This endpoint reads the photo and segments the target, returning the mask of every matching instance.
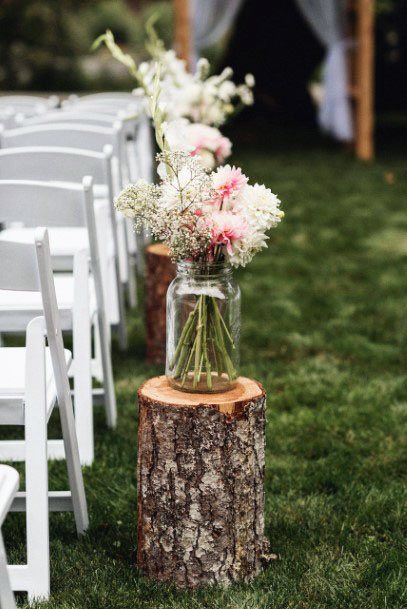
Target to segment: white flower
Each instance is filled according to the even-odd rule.
[[[255,85],[255,79],[253,75],[254,74],[248,73],[245,77],[245,82],[248,87],[253,88]]]
[[[177,150],[187,152],[199,156],[205,168],[209,169],[213,169],[218,163],[222,163],[231,153],[231,143],[229,139],[224,137],[218,129],[201,124],[195,123],[190,123],[185,119],[178,119],[163,124],[163,133],[170,150],[175,151]]]
[[[281,213],[279,209],[280,201],[276,195],[268,188],[263,185],[256,184],[254,185],[244,185],[234,203],[233,211],[243,213],[246,217],[248,223],[260,230],[268,230],[278,224],[281,220]]]

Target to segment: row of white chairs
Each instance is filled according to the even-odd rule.
[[[0,127],[0,221],[5,229],[0,232],[0,335],[26,332],[26,349],[0,348],[0,423],[25,425],[25,441],[0,440],[0,461],[25,461],[26,492],[16,495],[11,510],[27,510],[27,566],[9,566],[2,580],[2,549],[0,536],[0,582],[10,580],[12,589],[27,591],[30,599],[48,596],[50,588],[48,510],[74,509],[79,534],[87,529],[87,511],[80,464],[91,464],[94,458],[93,405],[104,402],[107,425],[115,428],[117,415],[111,361],[111,331],[117,331],[120,347],[126,348],[125,287],[130,305],[134,306],[136,293],[134,265],[137,254],[137,245],[132,228],[114,211],[113,198],[126,182],[141,177],[152,180],[152,147],[149,125],[137,99],[132,94],[107,94],[67,99],[60,109],[24,109],[21,104],[13,119],[13,128]],[[66,458],[70,477],[70,493],[48,493],[47,459],[51,458]],[[63,440],[47,440],[46,427],[56,396],[61,416]],[[72,334],[73,356],[63,348],[61,332]],[[0,597],[1,606],[8,609],[11,595]],[[102,383],[102,389],[93,389],[94,379]],[[69,386],[68,373],[73,379],[73,391]],[[3,395],[9,400],[3,408]],[[5,388],[1,383],[4,370]],[[38,233],[38,226],[47,226]],[[49,346],[45,347],[44,332]],[[37,268],[39,281],[35,282]]]
[[[47,230],[38,228],[33,243],[20,243],[0,241],[0,293],[34,294],[41,300],[41,314],[30,319],[26,328],[25,347],[0,347],[0,425],[24,426],[24,449],[22,457],[25,462],[25,492],[16,493],[11,511],[26,511],[26,532],[27,560],[25,565],[7,565],[7,578],[3,575],[3,580],[9,579],[12,590],[28,591],[29,600],[49,596],[50,585],[49,511],[74,511],[77,532],[82,535],[88,527],[88,513],[80,460],[68,374],[72,359],[71,353],[64,348],[60,318],[54,282]],[[47,424],[57,401],[60,415],[64,448],[70,487],[69,491],[50,492],[48,483]],[[10,441],[1,440],[1,451],[8,451]],[[1,325],[7,326],[7,317],[0,316]],[[3,454],[1,460],[9,460],[8,455]]]

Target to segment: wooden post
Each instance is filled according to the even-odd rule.
[[[355,145],[357,157],[363,160],[371,160],[374,155],[374,138],[373,134],[374,126],[374,6],[374,0],[357,0],[356,7],[356,56],[355,60],[356,92],[355,124],[356,138]]]
[[[268,543],[264,537],[265,408],[266,397],[263,388],[255,381],[240,377],[234,390],[218,394],[189,394],[172,389],[165,377],[157,377],[146,382],[139,390],[138,473],[138,567],[151,579],[173,583],[179,587],[190,588],[216,583],[226,584],[237,581],[248,581],[260,572],[262,560],[267,560]]]
[[[168,288],[175,275],[175,264],[170,260],[168,248],[163,244],[157,243],[147,246],[145,253],[145,287],[146,291],[145,300],[146,330],[146,357],[148,362],[152,364],[165,364],[166,342],[166,296]]]
[[[175,47],[178,57],[186,61],[187,68],[191,69],[192,42],[191,27],[191,17],[190,4],[189,0],[174,0],[173,4],[174,16],[174,29]]]

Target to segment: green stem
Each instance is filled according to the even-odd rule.
[[[195,389],[199,379],[198,378],[200,366],[201,353],[202,337],[202,306],[203,296],[200,296],[198,302],[198,312],[197,335],[197,343],[195,352],[194,369],[194,375],[193,386]]]
[[[187,361],[185,366],[182,372],[182,386],[184,385],[190,366],[193,355],[196,348],[197,338],[197,336],[196,336]]]
[[[190,335],[192,332],[192,328],[193,322],[197,311],[196,306],[189,314],[188,318],[185,324],[180,337],[178,343],[175,353],[171,362],[170,367],[173,368],[178,358],[183,347],[188,344],[188,339],[190,339]]]
[[[220,321],[220,314],[218,306],[214,297],[211,297],[215,331],[217,336],[217,341],[223,361],[224,361],[225,367],[230,380],[236,378],[236,372],[225,345],[221,322]]]
[[[210,324],[208,327],[208,306],[207,297],[203,297],[203,323],[204,327],[203,334],[203,357],[205,364],[207,385],[208,389],[212,389],[212,382],[210,361],[208,355],[208,337],[210,330]]]

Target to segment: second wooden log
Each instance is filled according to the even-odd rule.
[[[175,277],[176,272],[175,265],[170,259],[168,248],[163,244],[158,243],[147,246],[145,253],[145,285],[146,289],[145,296],[146,336],[146,356],[148,363],[155,364],[165,364],[166,342],[166,296],[169,285]]]

